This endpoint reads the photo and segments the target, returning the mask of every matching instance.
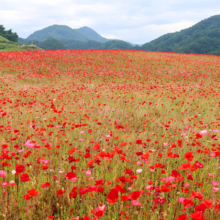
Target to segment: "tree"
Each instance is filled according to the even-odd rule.
[[[5,38],[9,40],[14,42],[18,42],[18,37],[17,33],[14,32],[14,34],[11,29],[9,30],[5,30],[4,26],[2,25],[0,25],[0,35]]]

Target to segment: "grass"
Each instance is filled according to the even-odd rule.
[[[154,220],[163,219],[219,219],[220,210],[219,201],[219,130],[220,123],[219,104],[219,56],[203,56],[169,53],[114,50],[62,50],[60,51],[19,51],[0,53],[0,92],[1,96],[0,123],[0,145],[2,150],[0,157],[0,214],[2,219],[110,219]]]
[[[32,45],[24,46],[18,43],[10,41],[5,38],[1,36],[0,37],[0,51],[22,51],[37,50],[42,50],[34,45]]]

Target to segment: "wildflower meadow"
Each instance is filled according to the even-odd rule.
[[[220,133],[220,57],[216,56],[123,50],[58,50],[56,51],[20,51],[0,53],[0,219],[15,220],[41,220],[45,219],[70,220],[117,220],[121,219],[140,220],[215,220],[220,219]]]

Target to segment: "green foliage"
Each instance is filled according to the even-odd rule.
[[[142,48],[143,50],[156,51],[179,52],[182,53],[209,54],[214,54],[219,55],[220,47],[220,15],[216,15],[204,20],[189,28],[178,32],[166,34],[150,42],[143,45]]]
[[[13,33],[11,29],[9,30],[5,30],[5,29],[3,25],[0,25],[0,35],[5,38],[9,40],[10,41],[14,42],[18,42],[18,37],[17,33]]]

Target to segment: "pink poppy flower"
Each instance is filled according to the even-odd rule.
[[[184,203],[185,198],[181,197],[177,200],[181,203]]]
[[[7,181],[5,182],[4,183],[3,181],[2,186],[5,187],[10,183]]]
[[[201,132],[198,134],[203,135],[207,134],[207,130],[201,130],[203,131],[199,131]]]
[[[28,139],[24,145],[30,148],[32,148],[36,145],[32,143],[31,143],[30,139],[29,141]]]
[[[132,205],[137,206],[141,203],[137,202],[139,201],[133,200],[131,202]]]
[[[217,193],[219,190],[219,188],[212,187],[214,193]]]
[[[2,170],[0,170],[0,176],[4,178],[5,176],[6,178],[6,173]]]
[[[213,186],[217,187],[218,186],[218,182],[214,181],[211,182]]]
[[[91,170],[87,170],[85,174],[87,175],[91,175]]]

